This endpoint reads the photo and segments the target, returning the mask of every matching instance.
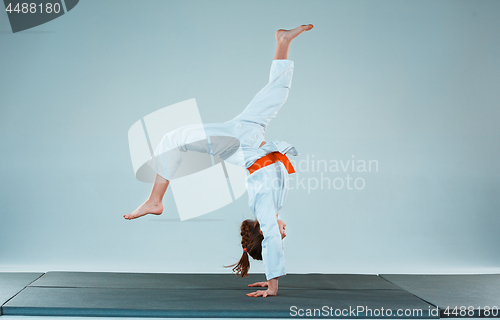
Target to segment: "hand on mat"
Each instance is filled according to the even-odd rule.
[[[250,287],[268,287],[268,283],[267,281],[265,282],[258,282],[251,284],[247,285]]]
[[[276,294],[276,292],[269,289],[265,290],[260,290],[250,293],[245,294],[250,297],[260,297],[260,296],[264,297],[271,296],[275,296]]]
[[[287,236],[286,235],[285,230],[286,224],[285,222],[279,219],[277,220],[281,236],[282,239]]]

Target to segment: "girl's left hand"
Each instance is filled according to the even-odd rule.
[[[266,281],[264,282],[258,282],[251,284],[247,285],[250,287],[268,287],[268,282]]]

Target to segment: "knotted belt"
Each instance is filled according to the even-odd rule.
[[[295,172],[294,168],[289,160],[286,155],[282,154],[279,152],[272,152],[254,162],[251,166],[247,168],[250,174],[264,167],[272,164],[276,162],[281,161],[284,165],[288,173],[291,174]]]

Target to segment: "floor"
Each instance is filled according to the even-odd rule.
[[[244,294],[253,290],[246,284],[264,280],[264,275],[254,274],[244,279],[228,274],[107,273],[99,272],[77,272],[9,273],[0,273],[0,300],[2,320],[23,319],[42,316],[47,317],[94,317],[225,318],[398,318],[453,318],[500,317],[497,307],[500,307],[500,274],[462,275],[403,275],[399,274],[373,275],[351,274],[290,274],[280,279],[278,296],[265,298],[250,298]]]

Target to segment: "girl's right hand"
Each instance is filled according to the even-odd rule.
[[[251,284],[247,285],[250,287],[268,287],[268,283],[267,281],[265,282],[258,282]]]
[[[276,296],[276,292],[271,290],[272,289],[268,289],[264,291],[260,290],[258,290],[258,291],[246,294],[247,296],[252,297],[259,297],[261,296],[265,298],[265,297],[270,296]]]
[[[286,228],[286,223],[283,221],[279,219],[277,221],[279,227],[280,235],[281,233],[281,237],[283,240],[285,236],[286,238],[285,226]]]

